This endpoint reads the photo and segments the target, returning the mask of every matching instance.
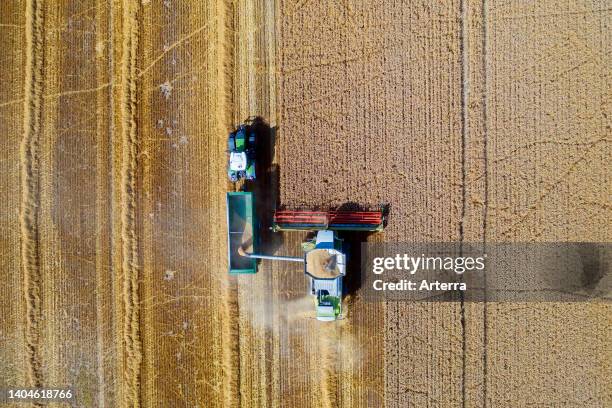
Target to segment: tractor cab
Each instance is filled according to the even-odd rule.
[[[230,170],[236,171],[237,172],[246,170],[247,166],[247,157],[245,152],[231,152],[230,155],[230,163],[229,161]]]

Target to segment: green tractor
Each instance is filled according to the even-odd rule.
[[[256,176],[255,171],[256,149],[256,132],[250,121],[246,123],[239,125],[237,129],[229,134],[228,141],[229,162],[228,165],[228,177],[231,182],[236,182],[242,179],[245,179],[250,181],[255,180]]]

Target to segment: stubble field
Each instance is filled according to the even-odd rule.
[[[193,2],[143,0],[59,2],[20,0],[0,4],[0,70],[4,85],[0,90],[2,249],[0,257],[4,278],[0,298],[0,387],[70,385],[78,391],[77,406],[240,407],[609,406],[612,402],[610,347],[611,308],[603,303],[370,303],[357,290],[346,299],[347,318],[331,325],[314,320],[303,274],[295,266],[263,261],[256,276],[227,277],[224,193],[235,188],[226,179],[226,132],[249,116],[263,116],[272,128],[268,168],[258,189],[274,205],[331,207],[351,203],[391,206],[388,227],[368,240],[395,242],[611,241],[610,177],[612,18],[609,2],[504,2],[463,0],[439,2],[210,0]],[[284,254],[298,255],[301,234],[266,235],[268,249]]]

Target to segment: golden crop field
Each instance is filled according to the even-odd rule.
[[[302,271],[293,264],[262,261],[256,275],[228,276],[225,193],[240,188],[227,181],[227,133],[250,116],[261,116],[272,128],[264,176],[255,189],[268,200],[257,215],[264,219],[276,206],[331,208],[351,203],[367,206],[389,205],[386,230],[366,237],[374,242],[609,242],[612,237],[612,10],[609,1],[447,1],[175,0],[0,1],[0,200],[2,208],[0,263],[4,278],[0,290],[0,388],[69,386],[78,392],[72,407],[119,407],[607,407],[612,405],[612,309],[609,303],[367,302],[358,287],[345,298],[346,318],[333,323],[317,322]],[[303,234],[261,232],[269,251],[298,257]]]

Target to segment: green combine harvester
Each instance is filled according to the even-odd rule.
[[[272,227],[273,231],[295,230],[310,231],[312,236],[302,243],[303,257],[295,257],[257,254],[257,222],[253,210],[253,195],[248,192],[229,192],[227,197],[228,253],[230,274],[257,273],[257,259],[264,259],[302,263],[304,272],[309,281],[310,293],[315,299],[317,319],[323,321],[335,321],[342,313],[343,279],[346,274],[347,256],[343,241],[337,235],[337,231],[378,231],[382,229],[384,220],[382,211],[292,211],[284,210],[275,212]]]

